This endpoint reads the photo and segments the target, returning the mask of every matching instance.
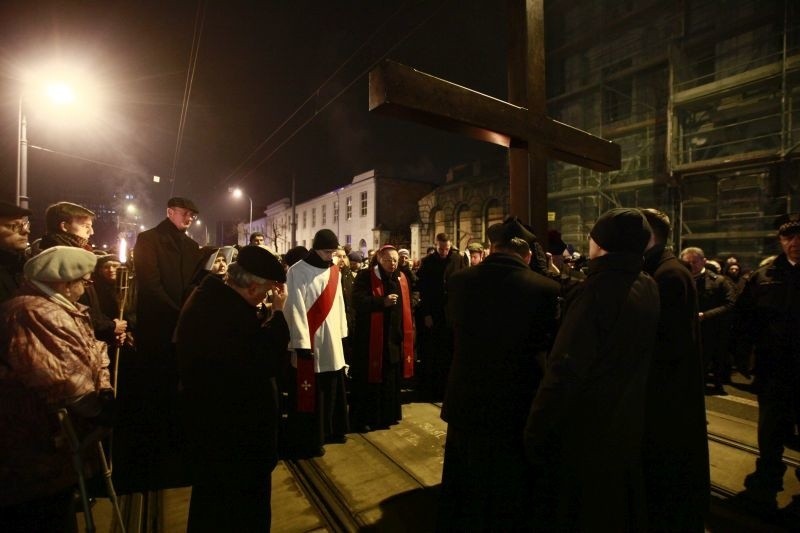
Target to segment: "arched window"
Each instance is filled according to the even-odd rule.
[[[368,250],[366,241],[364,239],[360,239],[359,244],[359,249],[365,258]]]
[[[491,199],[486,205],[484,212],[482,234],[482,240],[485,242],[489,240],[486,234],[488,228],[497,223],[503,223],[504,215],[502,207],[500,203],[497,199]]]
[[[456,209],[455,216],[455,228],[454,245],[461,250],[464,250],[471,240],[477,236],[472,233],[472,215],[471,211],[467,205],[461,205]]]
[[[445,232],[445,215],[443,209],[438,209],[434,212],[433,219],[433,223],[432,228],[433,230],[430,241],[431,245],[434,245],[436,235]]]

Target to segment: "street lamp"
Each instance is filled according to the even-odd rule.
[[[210,240],[209,235],[208,229],[206,225],[205,226],[201,220],[202,219],[196,219],[195,224],[197,226],[203,226],[205,233],[205,238],[204,245],[208,245]]]
[[[50,79],[46,80],[42,73],[27,73],[25,85],[20,92],[18,107],[18,140],[16,198],[18,206],[28,208],[29,200],[27,189],[27,154],[28,150],[27,129],[27,119],[24,112],[24,103],[42,96],[44,101],[61,107],[66,106],[72,106],[77,103],[76,93],[73,88],[76,84],[63,81],[53,81],[51,76],[71,78],[80,84],[80,92],[85,94],[84,100],[97,106],[97,99],[90,86],[85,84],[86,76],[84,72],[66,72],[62,66],[48,66],[46,70]]]
[[[253,205],[252,198],[244,193],[241,188],[235,187],[237,188],[229,188],[229,192],[231,193],[233,197],[238,199],[243,196],[247,196],[249,203],[250,210],[249,211],[249,219],[248,232],[246,240],[246,244],[249,243],[249,239],[252,232],[252,217]]]

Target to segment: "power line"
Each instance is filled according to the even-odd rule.
[[[88,158],[68,153],[50,149],[35,145],[29,144],[29,148],[51,153],[69,158],[84,161],[103,166],[112,168],[133,174],[141,175],[146,174],[141,169],[135,170],[98,160]]]
[[[189,68],[185,85],[178,130],[175,150],[170,178],[171,183],[170,196],[174,195],[177,167],[182,146],[183,135],[188,114],[190,97],[194,79],[202,34],[204,24],[206,0],[199,0],[195,20],[189,60]]]
[[[282,142],[272,151],[240,178],[244,180],[268,160],[307,125],[387,56],[409,38],[421,27],[437,14],[448,1],[444,0],[430,14],[414,27],[368,67],[360,73],[321,107],[315,110],[313,114],[297,128]],[[390,21],[406,8],[409,2],[406,2],[386,19],[367,39],[364,43],[360,46],[293,112],[263,141],[225,178],[221,182],[222,186],[227,183],[234,177],[236,172],[240,169],[251,159],[293,118],[312,100],[318,96],[322,88],[327,84],[371,41],[377,36]]]

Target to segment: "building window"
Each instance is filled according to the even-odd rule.
[[[351,220],[352,218],[352,197],[348,196],[346,199],[346,220]]]
[[[303,212],[302,221],[302,227],[304,230],[307,226],[307,211],[304,210]]]
[[[360,216],[363,217],[367,215],[367,194],[369,194],[365,191],[361,193],[360,197],[361,205],[361,209]]]
[[[345,242],[347,245],[351,245],[352,243],[352,236],[348,234],[348,235],[345,236]]]
[[[321,224],[324,226],[326,223],[326,204],[323,204],[321,207]]]
[[[316,208],[312,208],[311,215],[311,226],[312,228],[316,227]]]
[[[333,223],[337,223],[339,219],[339,204],[338,200],[337,200],[333,202]]]

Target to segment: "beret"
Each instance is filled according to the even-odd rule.
[[[182,208],[193,212],[199,214],[199,210],[192,200],[182,197],[171,197],[167,203],[167,207],[173,208],[174,207]]]
[[[362,263],[363,261],[363,255],[358,251],[352,251],[348,254],[348,258],[351,262],[355,262]]]
[[[241,248],[236,261],[239,266],[243,268],[246,272],[264,279],[271,280],[281,283],[286,282],[286,276],[284,268],[276,256],[269,251],[257,245],[249,245]]]
[[[31,216],[32,212],[29,210],[10,203],[4,202],[0,202],[0,217],[5,218],[19,218],[27,216]]]
[[[398,254],[402,256],[410,257],[410,253],[408,249],[402,248],[398,250]]]
[[[24,266],[24,274],[27,279],[45,282],[66,282],[78,280],[94,270],[97,260],[97,255],[81,248],[65,246],[54,246],[43,251],[26,262]]]

